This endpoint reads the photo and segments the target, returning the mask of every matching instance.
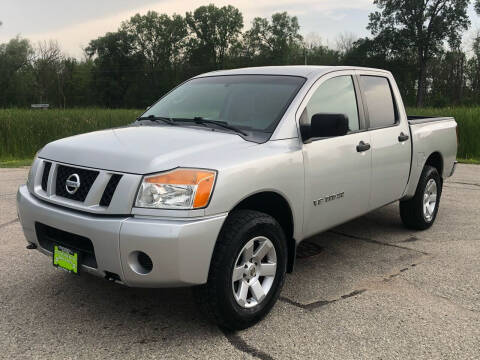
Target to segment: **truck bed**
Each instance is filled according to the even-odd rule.
[[[412,141],[412,160],[410,177],[405,194],[408,198],[414,195],[421,173],[428,156],[434,153],[441,154],[442,160],[441,166],[442,170],[440,175],[444,179],[451,175],[456,158],[457,146],[456,128],[457,124],[453,117],[437,117],[415,116],[408,116]]]

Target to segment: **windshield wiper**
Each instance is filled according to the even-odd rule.
[[[139,117],[136,119],[137,121],[144,120],[149,120],[153,122],[163,121],[165,123],[172,125],[177,125],[172,119],[167,117],[163,117],[151,115],[150,115],[146,117]]]
[[[248,137],[248,134],[242,130],[223,121],[213,120],[206,119],[202,117],[194,117],[193,119],[189,118],[172,118],[150,115],[146,117],[141,117],[137,118],[137,121],[144,120],[149,120],[154,122],[158,121],[162,121],[168,124],[173,125],[179,125],[178,122],[192,122],[196,124],[211,124],[231,130],[241,134]]]
[[[241,134],[248,137],[248,133],[247,133],[242,130],[223,121],[213,120],[206,119],[201,117],[195,117],[192,119],[180,119],[183,121],[191,121],[196,123],[197,124],[211,124],[231,130]]]

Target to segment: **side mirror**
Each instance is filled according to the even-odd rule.
[[[150,106],[148,106],[147,105],[146,110],[148,110],[152,107]]]
[[[349,130],[348,123],[348,118],[345,114],[323,113],[318,113],[312,116],[310,124],[302,124],[301,127],[302,138],[304,142],[310,139],[315,138],[319,138],[343,136],[347,134]]]

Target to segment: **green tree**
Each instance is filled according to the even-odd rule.
[[[28,40],[17,37],[10,40],[7,44],[0,44],[0,106],[13,106],[30,101],[32,92],[31,65],[34,53],[32,46]]]
[[[144,72],[144,58],[138,55],[134,46],[135,42],[132,35],[123,30],[110,33],[91,41],[85,51],[88,57],[93,60],[94,65],[92,77],[93,85],[93,90],[98,105],[114,107],[142,106],[147,102],[152,99],[152,95],[140,101],[141,96],[137,93],[132,96],[132,89],[135,85],[138,89],[144,84],[147,77]],[[145,89],[149,86],[143,86]],[[148,91],[152,92],[149,88]]]
[[[42,103],[49,103],[58,100],[58,87],[61,64],[64,58],[57,41],[44,41],[39,43],[35,50],[35,55],[32,63],[35,82],[36,94],[37,92],[36,101]]]
[[[257,62],[274,65],[285,64],[291,63],[294,58],[302,53],[302,37],[299,33],[300,28],[297,17],[291,17],[285,12],[272,14],[271,21],[267,19],[258,17],[253,20],[251,29],[245,32],[244,37],[244,42],[245,56],[251,58],[257,57]]]
[[[188,34],[185,19],[179,15],[170,16],[150,11],[145,15],[134,15],[129,21],[122,23],[121,30],[128,35],[132,42],[132,55],[143,60],[145,73],[148,74],[145,85],[157,90],[157,94],[162,93],[168,90],[178,81],[177,67],[181,60],[182,52],[185,46],[186,38]]]
[[[65,58],[59,64],[57,77],[58,83],[58,105],[64,108],[75,106],[84,106],[93,103],[93,97],[90,96],[91,92],[91,66],[92,62],[88,60],[79,62],[76,58]]]
[[[95,100],[95,92],[91,90],[95,89],[93,77],[95,67],[94,63],[90,58],[79,62],[76,62],[73,68],[71,78],[71,85],[67,85],[66,93],[70,101],[68,106],[91,106],[94,104],[98,104]]]
[[[432,60],[428,70],[428,77],[432,79],[428,96],[429,99],[428,104],[438,107],[453,105],[458,105],[464,102],[468,102],[467,95],[467,80],[466,76],[467,64],[467,58],[464,52],[459,49],[449,51],[445,51],[437,56]]]
[[[374,0],[374,4],[381,10],[370,13],[368,28],[384,48],[398,51],[413,52],[416,56],[416,64],[418,68],[416,106],[422,106],[425,98],[427,74],[427,67],[430,60],[442,51],[446,39],[452,48],[458,48],[461,40],[462,31],[468,29],[470,22],[467,14],[468,0]]]
[[[480,32],[478,32],[473,42],[472,50],[473,56],[468,60],[467,65],[466,71],[468,80],[467,83],[470,93],[469,92],[470,97],[469,102],[473,104],[480,104]]]
[[[134,50],[142,55],[154,69],[165,69],[178,62],[188,34],[185,21],[183,17],[175,14],[171,17],[165,14],[159,14],[153,11],[149,11],[146,15],[137,14],[122,24],[121,29],[131,36],[133,43]]]
[[[197,8],[193,13],[189,12],[186,13],[186,21],[192,36],[189,43],[189,60],[194,64],[207,64],[207,68],[221,68],[225,66],[226,57],[231,49],[235,47],[237,43],[243,27],[243,17],[238,9],[230,5],[219,8],[212,4]]]
[[[381,42],[367,37],[357,40],[353,45],[351,49],[342,56],[341,63],[345,65],[358,66],[386,69],[392,72],[395,78],[399,88],[402,94],[403,100],[407,105],[415,104],[416,97],[415,84],[416,74],[415,55],[406,51],[402,53],[395,51],[387,51]]]

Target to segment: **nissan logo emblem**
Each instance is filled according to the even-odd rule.
[[[78,174],[72,174],[67,178],[66,183],[66,191],[70,194],[72,195],[76,193],[80,187],[81,183],[80,182],[80,178]]]

